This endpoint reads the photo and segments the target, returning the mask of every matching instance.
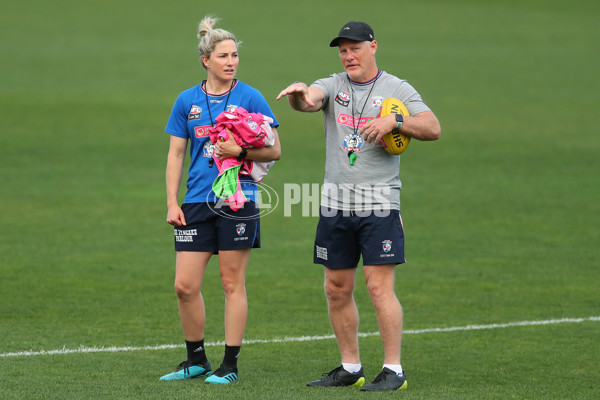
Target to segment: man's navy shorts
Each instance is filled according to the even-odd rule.
[[[367,212],[360,216],[355,212],[335,210],[321,207],[319,222],[317,228],[314,251],[314,263],[333,269],[350,268],[356,268],[362,254],[363,265],[399,264],[405,262],[404,251],[404,235],[400,211],[396,210],[391,210],[382,217],[372,212]]]
[[[174,227],[175,251],[211,252],[216,253],[220,250],[234,250],[248,248],[260,248],[260,223],[259,210],[255,203],[248,201],[236,212],[225,206],[217,208],[215,203],[183,203],[182,208],[186,222],[186,226]]]

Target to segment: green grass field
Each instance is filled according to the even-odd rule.
[[[600,399],[600,273],[600,186],[598,180],[600,145],[597,116],[600,104],[599,3],[591,1],[431,1],[411,2],[307,1],[300,3],[232,0],[224,4],[203,2],[35,0],[0,4],[0,179],[0,399],[163,399],[167,398],[334,399],[402,397],[408,399]],[[168,139],[164,127],[177,94],[205,77],[195,52],[197,23],[208,12],[223,18],[219,26],[235,32],[241,41],[239,78],[262,91],[279,119],[283,156],[264,181],[283,198],[286,185],[322,182],[324,146],[321,114],[298,114],[274,97],[295,79],[309,82],[341,70],[337,52],[327,44],[345,22],[355,19],[369,21],[379,42],[378,67],[408,80],[418,89],[442,123],[442,140],[429,143],[413,142],[402,158],[402,206],[408,263],[397,269],[397,292],[404,308],[403,362],[410,388],[400,393],[361,393],[354,388],[315,390],[304,385],[340,363],[327,315],[322,286],[322,268],[311,263],[316,217],[303,217],[300,204],[286,218],[282,204],[262,219],[262,249],[253,252],[247,276],[250,313],[240,364],[240,383],[223,387],[206,386],[202,381],[161,382],[157,380],[185,358],[173,284],[174,264],[172,230],[166,223],[164,176]],[[223,298],[216,261],[212,259],[203,290],[208,316],[206,339],[210,361],[218,365],[223,353]],[[377,374],[383,358],[377,326],[364,285],[359,281],[356,297],[361,314],[361,357],[369,380]],[[555,321],[543,324],[513,324],[522,321]]]

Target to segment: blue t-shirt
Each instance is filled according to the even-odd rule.
[[[226,109],[231,112],[239,106],[253,113],[260,113],[273,119],[272,128],[279,125],[263,95],[256,89],[236,79],[232,89],[225,93],[217,95],[206,93],[201,84],[195,86],[181,93],[178,97],[174,105],[165,130],[172,135],[190,140],[190,161],[185,199],[184,203],[191,203],[214,202],[218,200],[212,190],[212,185],[218,174],[218,168],[209,162],[212,158],[214,146],[209,137],[209,131],[212,126],[216,125],[215,118]],[[242,177],[242,189],[249,200],[255,201],[256,185],[249,177]]]

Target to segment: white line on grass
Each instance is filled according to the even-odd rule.
[[[525,326],[548,325],[566,323],[579,323],[592,321],[596,322],[600,322],[600,317],[596,316],[582,318],[569,318],[535,321],[526,321],[512,322],[500,324],[474,325],[470,325],[457,327],[439,328],[434,328],[414,330],[405,330],[402,334],[418,334],[463,331],[480,330],[499,329],[513,327]],[[0,354],[1,357],[37,356],[42,355],[62,355],[76,353],[125,352],[129,351],[150,350],[159,350],[179,348],[185,347],[183,344],[166,344],[168,345],[146,346],[106,347],[89,347],[83,346],[73,349],[61,348],[63,349],[35,351],[26,351]],[[243,340],[243,344],[260,344],[279,343],[298,342],[317,341],[321,340],[334,339],[335,335],[324,335],[322,336],[311,336],[293,337],[269,339]],[[379,336],[379,332],[373,332],[371,333],[359,333],[359,337]],[[204,344],[206,346],[223,346],[225,342],[213,342]]]

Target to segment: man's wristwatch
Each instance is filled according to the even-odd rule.
[[[246,158],[248,150],[247,149],[247,148],[242,147],[242,149],[240,153],[237,157],[237,160],[240,161],[244,160]]]
[[[403,123],[404,119],[402,114],[395,114],[396,122],[397,122],[396,129],[400,129],[400,128]]]

